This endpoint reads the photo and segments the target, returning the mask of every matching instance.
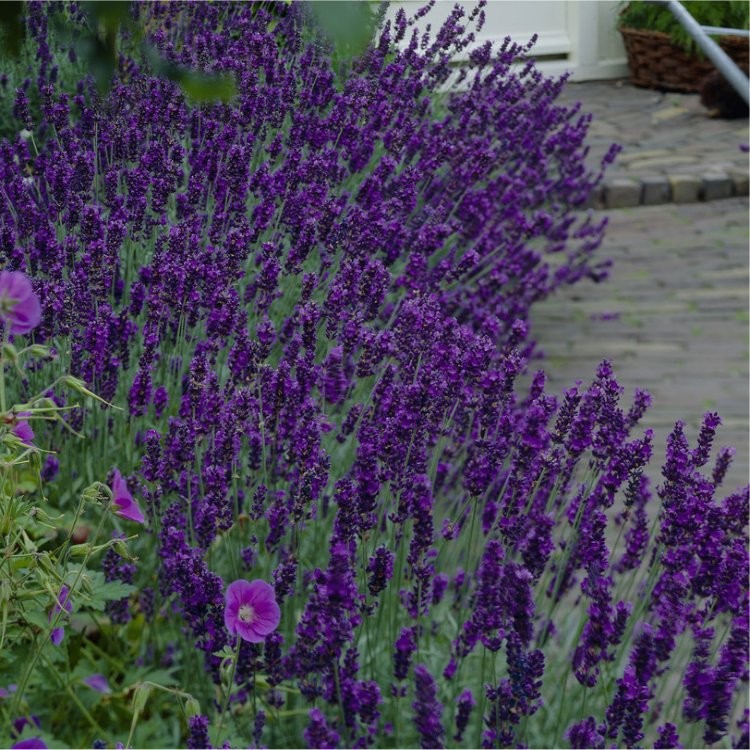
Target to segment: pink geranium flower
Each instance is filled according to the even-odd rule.
[[[92,689],[101,693],[110,693],[111,689],[105,676],[99,673],[95,673],[83,679],[82,682]]]
[[[41,319],[41,307],[39,299],[32,287],[31,281],[25,274],[15,271],[1,271],[0,276],[0,319],[8,329],[9,334],[23,334],[27,333],[37,326]]]
[[[22,418],[25,417],[30,416],[30,412],[21,412],[16,417],[16,419],[11,429],[12,433],[24,443],[28,445],[31,445],[34,438],[34,433],[28,421]]]
[[[229,633],[238,635],[243,639],[252,643],[259,643],[264,641],[266,636],[276,629],[280,620],[280,610],[276,601],[273,587],[261,579],[250,582],[241,579],[234,582],[228,586],[225,597],[225,623]]]
[[[48,746],[44,742],[40,737],[31,737],[17,742],[11,746],[11,750],[46,750]]]
[[[48,616],[48,621],[51,622],[56,615],[64,609],[68,613],[72,611],[72,606],[69,600],[69,587],[63,583],[60,593],[56,602],[53,606]],[[50,638],[53,644],[57,646],[62,642],[64,635],[64,627],[55,627],[52,632]]]
[[[112,482],[113,502],[116,507],[114,512],[120,516],[138,523],[145,523],[145,518],[141,510],[129,491],[126,483],[118,469],[114,469]]]

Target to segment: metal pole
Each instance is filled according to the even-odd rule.
[[[652,0],[660,4],[666,4],[669,9],[711,61],[715,64],[720,73],[746,102],[750,105],[750,80],[716,42],[711,39],[687,10],[676,0]]]

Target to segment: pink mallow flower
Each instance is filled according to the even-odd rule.
[[[56,602],[53,606],[48,616],[48,621],[51,622],[56,615],[64,609],[68,613],[72,611],[72,606],[69,600],[69,587],[63,583],[60,593]],[[55,627],[52,632],[50,638],[53,644],[57,646],[62,642],[64,635],[64,627]]]
[[[83,679],[82,682],[95,691],[106,694],[112,692],[106,677],[98,672]]]
[[[116,508],[114,512],[118,515],[122,517],[138,523],[145,523],[145,518],[141,510],[129,491],[126,483],[118,469],[114,469],[111,488],[114,496],[113,501]]]
[[[241,579],[229,584],[225,596],[225,623],[229,633],[238,635],[243,639],[252,643],[259,643],[264,641],[266,636],[276,629],[280,620],[280,610],[276,601],[273,587],[264,581],[260,580],[249,581]]]
[[[11,750],[46,750],[48,746],[44,742],[40,737],[29,737],[31,738],[24,739],[17,742],[11,746]]]
[[[1,271],[0,276],[0,319],[7,328],[10,334],[26,334],[38,325],[41,319],[41,307],[39,299],[32,287],[31,281],[23,272],[13,271]]]
[[[24,443],[28,445],[31,445],[35,435],[28,421],[22,417],[29,417],[31,412],[22,412],[17,415],[14,423],[11,429],[12,433]]]

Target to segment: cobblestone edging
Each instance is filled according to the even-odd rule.
[[[605,179],[588,200],[588,207],[598,209],[609,209],[675,203],[679,204],[710,201],[727,198],[748,195],[749,179],[747,170],[736,169],[726,172],[713,172],[707,171],[703,174],[680,174],[644,177],[640,178],[620,177]]]

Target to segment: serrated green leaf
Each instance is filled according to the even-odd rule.
[[[30,610],[23,612],[23,618],[29,623],[43,630],[49,627],[48,615],[38,610]]]
[[[129,674],[127,680],[122,687],[128,687],[144,681],[152,682],[158,685],[166,687],[171,687],[175,684],[175,680],[174,676],[170,670],[162,669],[150,669],[147,667],[141,667]]]
[[[97,610],[103,610],[107,602],[119,600],[129,596],[136,590],[134,586],[120,581],[113,581],[94,587],[91,595],[91,599],[87,602],[88,606]]]
[[[175,677],[171,671],[164,669],[146,671],[146,679],[159,685],[170,687],[175,684]]]
[[[232,647],[226,644],[222,649],[215,652],[213,652],[213,656],[217,657],[223,660],[223,659],[230,658],[234,655],[234,651]]]

